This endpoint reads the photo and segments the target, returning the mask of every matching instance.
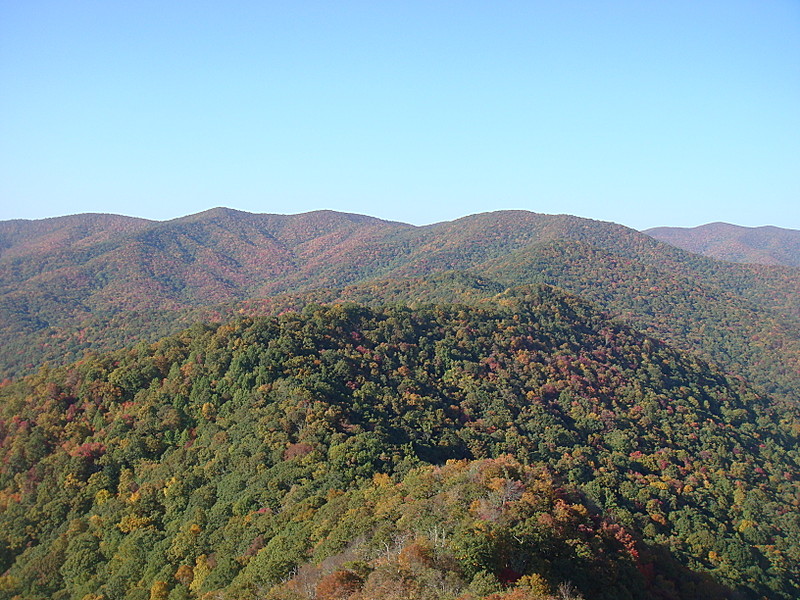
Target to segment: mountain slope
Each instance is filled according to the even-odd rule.
[[[581,242],[558,241],[528,247],[482,266],[479,272],[508,286],[522,284],[535,280],[566,289],[591,301],[653,336],[668,342],[684,351],[697,353],[734,374],[743,376],[789,402],[797,398],[800,369],[800,327],[779,310],[765,308],[742,297],[728,286],[712,284],[688,273],[683,275],[672,265],[624,257]]]
[[[119,236],[146,228],[155,222],[143,219],[105,214],[83,214],[39,220],[16,220],[0,222],[0,258],[4,261],[33,256],[41,256],[79,247],[87,247],[110,240]]]
[[[800,231],[769,226],[751,228],[723,223],[711,223],[694,228],[660,227],[643,231],[648,235],[666,243],[697,254],[701,254],[712,258],[739,263],[748,263],[800,267]]]
[[[44,360],[64,361],[88,348],[111,347],[140,338],[151,339],[182,327],[193,317],[218,306],[289,293],[364,284],[367,289],[383,282],[431,276],[449,270],[471,270],[508,286],[540,281],[563,286],[686,350],[695,349],[733,373],[743,374],[784,399],[800,398],[800,352],[800,269],[723,263],[679,250],[623,226],[564,215],[543,215],[521,211],[504,211],[470,216],[451,222],[421,227],[326,211],[296,215],[256,215],[225,209],[217,209],[163,223],[135,223],[126,229],[109,230],[99,240],[61,247],[49,253],[0,258],[0,356],[5,375],[24,372]]]
[[[442,304],[420,307],[308,306],[301,312],[200,327],[156,343],[96,357],[0,386],[0,547],[4,548],[0,594],[36,599],[102,594],[111,599],[165,595],[234,598],[311,597],[335,573],[353,585],[343,599],[363,589],[375,596],[450,598],[469,592],[484,598],[498,584],[538,585],[537,598],[569,577],[588,598],[797,597],[800,525],[798,518],[798,440],[769,402],[744,384],[594,312],[585,304],[550,287],[511,290],[477,306]]]

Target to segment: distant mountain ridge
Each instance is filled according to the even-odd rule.
[[[63,363],[90,349],[112,348],[157,338],[215,314],[223,318],[249,307],[269,305],[277,295],[292,294],[300,304],[311,293],[337,301],[347,292],[380,304],[383,290],[392,288],[394,301],[411,302],[418,296],[458,302],[494,294],[506,287],[535,283],[555,285],[593,301],[597,306],[686,351],[696,351],[734,373],[740,373],[782,397],[800,397],[800,271],[794,268],[723,263],[692,254],[620,225],[565,215],[546,215],[522,211],[490,212],[422,227],[332,211],[287,215],[252,214],[221,207],[170,221],[156,222],[109,215],[78,215],[47,220],[0,222],[0,375],[12,375],[30,371],[45,360]],[[450,298],[431,290],[442,286],[442,273],[463,273],[445,288]],[[462,283],[479,274],[488,284],[477,290]]]
[[[800,231],[771,226],[755,227],[744,227],[721,222],[715,222],[692,228],[668,227],[659,227],[643,231],[658,240],[694,253],[729,262],[800,267]]]
[[[73,246],[85,246],[106,241],[120,235],[137,231],[156,222],[144,219],[108,214],[89,213],[37,220],[20,220],[0,221],[0,258],[7,259],[42,253],[51,252],[55,249]]]

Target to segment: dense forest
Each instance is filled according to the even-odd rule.
[[[565,215],[543,215],[519,210],[488,213],[423,227],[328,211],[291,215],[256,215],[223,208],[169,221],[155,222],[111,215],[81,215],[36,221],[0,222],[0,378],[30,373],[45,361],[61,365],[80,358],[86,350],[118,349],[141,340],[153,341],[209,317],[232,317],[247,304],[263,306],[279,295],[309,295],[372,296],[377,304],[384,302],[374,291],[388,287],[398,293],[409,279],[417,280],[400,303],[434,295],[440,273],[459,272],[463,278],[480,276],[492,280],[485,297],[514,284],[548,283],[583,297],[648,333],[686,351],[697,352],[730,374],[741,375],[780,402],[796,403],[800,395],[800,268],[723,263],[689,253],[622,226]],[[470,285],[454,291],[451,301],[470,301],[477,295]]]
[[[340,302],[317,304],[287,296],[273,316],[246,316],[216,324],[198,324],[172,336],[109,353],[92,353],[66,366],[49,366],[0,387],[0,598],[33,600],[322,599],[424,598],[468,600],[758,598],[800,598],[800,430],[792,412],[744,381],[601,313],[580,299],[545,285],[513,287],[457,274],[439,276],[441,286],[416,287],[410,279],[348,289],[350,294],[384,297],[384,305]],[[469,302],[447,301],[458,290]],[[409,303],[408,289],[423,290]]]

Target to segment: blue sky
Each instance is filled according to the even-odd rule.
[[[290,213],[327,208],[422,224],[508,207],[615,221],[639,229],[658,225],[691,226],[718,220],[750,226],[769,224],[800,229],[800,4],[797,0],[480,2],[405,1],[401,2],[151,2],[0,0],[0,220],[92,212],[109,212],[164,220],[222,205],[253,212]]]

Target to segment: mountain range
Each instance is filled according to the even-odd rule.
[[[800,231],[771,226],[757,227],[743,227],[726,223],[716,222],[692,228],[662,227],[648,229],[643,232],[661,241],[694,253],[731,262],[800,267]]]
[[[262,311],[299,295],[317,294],[332,300],[351,297],[381,303],[385,288],[391,288],[397,302],[431,296],[430,288],[440,288],[442,275],[451,272],[450,300],[485,297],[513,285],[546,282],[588,299],[602,309],[683,350],[696,352],[734,374],[740,374],[782,400],[800,398],[800,271],[793,267],[726,263],[689,253],[622,226],[565,215],[545,215],[521,211],[487,213],[423,227],[328,211],[291,215],[253,214],[220,208],[170,221],[157,222],[110,215],[81,215],[34,221],[0,222],[0,374],[7,376],[29,372],[43,362],[62,363],[80,357],[84,351],[117,348],[143,339],[154,340],[197,321],[231,316],[254,307]]]
[[[107,214],[0,223],[0,430],[0,600],[358,600],[428,598],[432,600],[795,599],[800,593],[800,270],[791,264],[739,263],[702,256],[614,223],[520,211],[485,213],[423,227],[330,211],[290,215],[253,214],[220,208],[163,223]],[[773,257],[792,255],[785,233],[760,243]]]

